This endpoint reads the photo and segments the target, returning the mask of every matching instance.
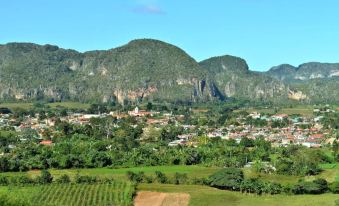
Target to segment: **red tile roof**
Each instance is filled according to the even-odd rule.
[[[44,140],[42,141],[38,144],[45,145],[51,145],[53,142],[50,140]]]

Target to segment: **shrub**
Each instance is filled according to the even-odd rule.
[[[316,185],[317,183],[319,187],[321,193],[323,193],[327,191],[328,191],[329,187],[328,189],[328,183],[325,179],[321,178],[315,180],[313,181]]]
[[[128,179],[133,182],[138,183],[144,182],[146,181],[146,177],[144,173],[144,172],[135,173],[131,171],[128,171],[127,174]]]
[[[67,184],[71,182],[70,178],[67,174],[63,174],[65,175],[59,176],[61,177],[57,179],[56,182],[60,184]]]
[[[327,181],[323,179],[317,179],[311,182],[300,182],[294,186],[292,190],[294,194],[321,194],[327,191],[328,190]]]
[[[208,178],[198,178],[194,177],[191,182],[192,184],[197,185],[209,185],[209,181]]]
[[[189,181],[188,180],[187,174],[183,173],[180,173],[176,172],[174,176],[174,180],[173,178],[174,184],[180,185],[178,184],[185,184]]]
[[[42,169],[41,174],[37,179],[38,183],[43,184],[47,184],[52,183],[53,179],[53,177],[49,171],[47,170],[43,170]]]
[[[18,185],[34,184],[35,182],[34,180],[29,177],[25,175],[20,175],[22,176],[15,176],[10,178],[9,184]]]
[[[155,178],[157,182],[163,184],[168,183],[168,179],[165,174],[159,171],[155,171],[156,178]]]
[[[221,189],[235,190],[239,190],[241,184],[244,179],[244,175],[241,169],[233,168],[225,168],[213,174],[209,177],[210,182],[210,186],[215,187]]]
[[[5,186],[7,186],[9,183],[9,179],[5,176],[0,176],[0,185]]]
[[[329,186],[330,191],[335,194],[339,194],[339,181],[334,181],[336,182],[331,183]]]
[[[97,177],[93,176],[85,175],[82,176],[82,175],[77,174],[75,180],[76,183],[79,184],[93,184],[98,182],[98,181]]]

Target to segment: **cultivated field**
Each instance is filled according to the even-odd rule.
[[[143,192],[138,192],[136,197],[134,201],[134,205],[137,206],[188,206],[189,204],[190,199],[190,195],[185,193],[165,193],[155,192],[141,191]]]
[[[32,203],[32,205],[40,205],[63,206],[94,206],[92,205],[101,206],[113,205],[118,206],[127,206],[132,205],[134,192],[134,187],[131,183],[127,182],[115,182],[111,184],[55,184],[40,186],[12,187],[0,187],[0,194],[5,194],[14,197],[18,197]]]

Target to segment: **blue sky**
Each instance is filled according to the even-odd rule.
[[[333,0],[0,0],[0,44],[11,42],[32,42],[42,44],[54,44],[64,48],[70,48],[82,51],[113,48],[125,44],[133,39],[142,38],[152,38],[161,40],[171,43],[180,47],[198,61],[214,56],[229,54],[245,58],[252,70],[267,70],[272,66],[284,63],[289,63],[295,65],[310,61],[331,62],[339,62],[339,0]]]

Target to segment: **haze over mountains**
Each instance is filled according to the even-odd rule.
[[[229,98],[246,99],[253,101],[281,102],[289,100],[319,103],[339,102],[339,64],[308,63],[295,67],[286,64],[274,67],[267,72],[258,72],[250,71],[245,60],[240,58],[227,55],[208,59],[201,62],[197,62],[180,48],[161,41],[149,39],[134,40],[123,46],[109,50],[80,53],[74,50],[67,50],[51,45],[38,45],[30,43],[10,43],[0,46],[0,101],[34,100],[67,101],[102,102],[117,101],[121,103],[143,101],[150,101],[188,102],[203,101],[224,100]]]

